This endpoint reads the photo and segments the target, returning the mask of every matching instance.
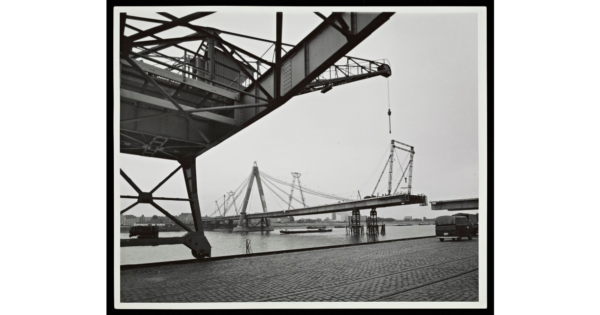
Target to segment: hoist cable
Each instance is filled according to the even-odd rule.
[[[401,171],[404,172],[404,170],[402,166],[402,162],[401,164],[397,151],[394,151],[395,154],[399,164]],[[408,155],[407,155],[404,161],[405,163],[406,161],[406,160],[408,157]]]
[[[408,170],[409,167],[412,161],[407,165],[407,167],[403,173],[402,176],[399,181],[394,191],[394,195],[396,193],[401,183],[401,181],[404,177],[406,170]]]
[[[389,83],[389,78],[386,78],[387,83],[388,95],[388,108],[389,126],[389,132],[391,135],[391,109],[390,100]]]

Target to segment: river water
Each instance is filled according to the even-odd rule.
[[[280,234],[279,230],[286,229],[275,227],[275,231],[265,232],[256,232],[242,233],[205,231],[206,236],[212,247],[212,257],[246,254],[246,239],[250,239],[250,246],[253,253],[317,247],[368,242],[373,242],[367,235],[357,236],[346,235],[346,228],[332,228],[333,232],[298,234]],[[120,248],[120,261],[121,265],[193,259],[190,249],[183,245],[163,245],[159,246],[145,246]],[[400,226],[386,225],[386,235],[379,235],[376,241],[382,241],[435,235],[435,225],[424,225]],[[168,237],[183,236],[185,231],[179,232],[160,232],[160,237]],[[129,239],[129,233],[121,233],[121,239]],[[306,226],[296,228],[286,228],[290,230],[295,229],[306,230]]]

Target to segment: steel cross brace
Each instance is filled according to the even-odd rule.
[[[271,66],[274,64],[257,56],[241,48],[226,41],[221,38],[210,33],[201,27],[194,25],[190,24],[189,22],[181,23],[181,26],[187,27],[197,32],[206,36],[214,39],[220,43],[228,46],[231,48],[241,52],[248,56],[260,61]],[[164,16],[174,21],[181,20],[168,13],[160,12],[159,14]]]
[[[140,203],[148,203],[164,214],[170,219],[185,229],[189,232],[193,232],[192,229],[162,208],[155,203],[153,199],[162,200],[170,200],[185,201],[189,201],[189,199],[177,198],[153,197],[152,194],[159,188],[178,171],[183,166],[179,166],[162,181],[155,187],[149,192],[143,192],[127,175],[121,168],[120,172],[121,176],[125,179],[138,194],[138,196],[121,196],[121,198],[135,198],[139,199],[136,202],[120,212],[121,215],[135,206]]]

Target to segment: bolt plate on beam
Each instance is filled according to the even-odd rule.
[[[140,203],[151,203],[153,199],[153,198],[151,193],[149,193],[143,192],[139,194],[138,201]]]
[[[201,254],[206,255],[210,258],[211,252],[211,247],[208,241],[203,233],[199,232],[188,232],[183,236],[184,240],[184,245],[193,250]]]
[[[291,58],[282,64],[282,78],[283,82],[282,83],[282,95],[284,95],[288,93],[292,88],[292,71]]]

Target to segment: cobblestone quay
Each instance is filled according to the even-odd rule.
[[[456,242],[449,241],[441,242],[434,237],[414,240],[399,241],[316,250],[173,265],[134,268],[121,271],[121,302],[284,302],[288,301],[303,302],[414,301],[478,301],[478,238]]]

